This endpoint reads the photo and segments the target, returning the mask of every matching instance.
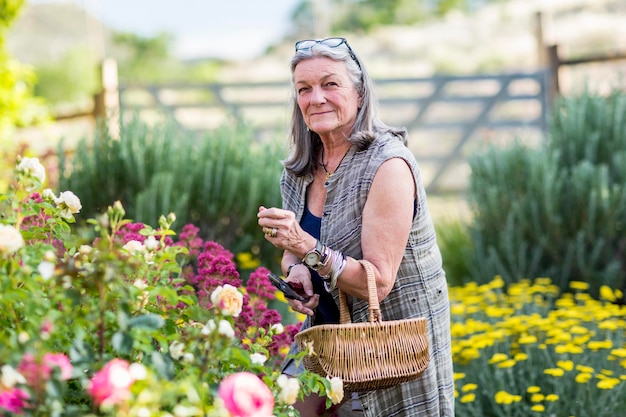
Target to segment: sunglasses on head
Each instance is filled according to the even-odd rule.
[[[301,40],[295,43],[295,48],[296,52],[303,50],[309,50],[313,47],[318,44],[324,45],[331,48],[336,48],[342,45],[345,45],[351,57],[361,71],[361,66],[352,49],[345,38],[337,37],[333,37],[319,40],[308,39],[306,40]]]

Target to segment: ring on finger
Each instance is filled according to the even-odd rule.
[[[269,235],[269,236],[273,238],[277,236],[277,229],[275,228],[271,228]]]

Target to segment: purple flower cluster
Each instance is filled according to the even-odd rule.
[[[137,241],[143,244],[148,236],[141,235],[140,231],[145,228],[145,224],[141,223],[127,223],[118,231],[116,237],[121,243],[123,245],[131,241]],[[164,240],[165,244],[169,246],[174,244],[173,240],[168,236]],[[154,238],[160,239],[160,237],[157,233]]]
[[[196,226],[189,224],[183,227],[177,242],[166,238],[166,245],[182,246],[187,248],[189,260],[183,268],[182,276],[187,284],[194,288],[200,306],[209,309],[213,307],[210,298],[213,291],[219,286],[229,284],[237,288],[242,288],[243,282],[236,267],[233,254],[215,241],[205,241],[198,236],[199,230]],[[261,337],[263,333],[267,334],[273,325],[281,323],[282,318],[279,312],[268,307],[269,303],[275,300],[275,290],[267,276],[269,269],[260,267],[251,273],[246,285],[244,293],[242,311],[235,319],[235,329],[237,336],[241,339],[248,339],[254,342]],[[279,356],[282,349],[292,343],[295,335],[301,324],[285,325],[285,332],[275,335],[269,348],[270,354]],[[118,237],[124,244],[133,239],[142,243],[146,238],[139,233],[145,226],[140,223],[128,223],[118,232]],[[186,308],[182,303],[175,308]]]

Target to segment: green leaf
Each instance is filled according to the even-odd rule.
[[[134,340],[132,336],[128,333],[116,332],[112,338],[112,345],[114,349],[118,352],[122,354],[129,354],[133,347]]]
[[[153,351],[147,359],[154,369],[162,376],[168,379],[173,379],[175,371],[174,364],[169,356],[165,356],[159,352]]]
[[[130,328],[142,328],[151,330],[155,330],[160,328],[164,326],[165,321],[161,316],[154,314],[148,314],[136,317],[129,320],[128,325],[129,323]]]

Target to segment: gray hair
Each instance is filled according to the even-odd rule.
[[[309,48],[298,50],[291,61],[292,84],[293,88],[291,132],[293,149],[289,157],[283,161],[285,168],[297,176],[301,176],[313,173],[317,166],[317,156],[322,145],[321,139],[318,134],[308,129],[297,102],[293,76],[296,66],[302,61],[314,58],[326,57],[339,62],[343,62],[358,94],[362,99],[361,106],[358,111],[351,135],[347,139],[351,144],[356,144],[359,150],[365,149],[374,141],[376,133],[390,132],[406,144],[406,130],[402,128],[392,128],[383,123],[378,116],[378,101],[374,92],[374,84],[360,59],[346,47],[331,47],[318,43]]]

